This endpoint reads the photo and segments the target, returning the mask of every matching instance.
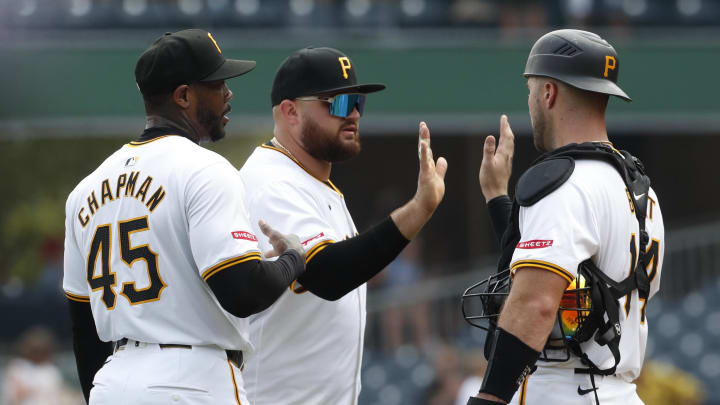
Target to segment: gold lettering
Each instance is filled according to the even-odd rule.
[[[648,196],[649,204],[650,205],[649,210],[648,217],[651,221],[653,218],[653,208],[656,203],[652,198]]]
[[[604,77],[608,77],[608,70],[615,70],[616,66],[616,61],[615,57],[609,55],[605,57],[605,64]]]
[[[339,57],[338,59],[340,63],[344,79],[348,79],[348,76],[349,78],[347,71],[351,70],[351,65],[350,61],[348,57]]]
[[[88,221],[89,223],[90,216],[86,214],[85,213],[83,217],[84,208],[85,207],[81,208],[78,214],[78,217],[79,221],[83,228],[87,225]]]
[[[118,177],[116,192],[116,198],[120,198],[120,190],[124,187],[125,187],[127,179],[127,174],[123,174]]]
[[[114,200],[110,187],[108,178],[102,182],[102,192],[101,201],[102,205],[104,205],[106,200],[112,201]]]
[[[134,193],[135,186],[140,172],[136,172],[131,172],[127,181],[127,183],[125,191],[125,196],[132,196]]]
[[[148,176],[141,185],[140,188],[135,196],[135,198],[139,199],[143,202],[145,202],[146,194],[149,188],[152,181],[152,177]],[[139,197],[142,195],[142,198]]]
[[[92,214],[94,215],[95,211],[100,208],[99,207],[94,191],[92,191],[90,196],[87,198],[88,206]]]
[[[146,205],[150,211],[151,212],[155,209],[158,204],[162,201],[166,193],[165,192],[162,186],[160,186],[152,196],[151,196]]]
[[[628,189],[626,187],[626,193],[628,200],[630,208],[631,213],[635,213],[635,211],[634,202],[630,193]]]

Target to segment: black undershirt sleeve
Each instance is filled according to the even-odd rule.
[[[98,336],[96,328],[89,303],[69,300],[69,306],[72,324],[73,346],[80,383],[86,402],[89,402],[89,396],[95,374],[103,365],[107,358],[112,352],[112,344],[109,342],[102,342]]]
[[[503,195],[496,197],[487,202],[487,207],[491,222],[497,238],[498,244],[501,244],[502,238],[509,224],[510,217],[512,210],[512,201],[508,195]]]
[[[331,244],[316,254],[307,264],[307,271],[298,280],[303,286],[317,296],[327,300],[337,300],[366,282],[388,265],[402,250],[409,242],[401,233],[392,219],[388,217],[387,219],[355,237],[339,242]]]
[[[230,313],[238,317],[244,318],[264,310],[274,303],[291,283],[305,270],[305,264],[301,255],[296,250],[288,250],[275,261],[263,261],[255,260],[239,263],[215,274],[206,281],[223,308]]]

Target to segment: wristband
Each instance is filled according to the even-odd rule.
[[[541,353],[536,351],[512,334],[499,327],[488,337],[492,340],[490,355],[486,372],[480,392],[490,394],[509,402],[525,378],[535,370],[534,365]]]

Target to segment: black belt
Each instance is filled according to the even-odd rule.
[[[243,368],[243,352],[239,350],[225,350],[228,360],[234,364],[238,368]],[[161,349],[169,348],[173,348],[192,349],[192,345],[176,344],[158,344]],[[113,343],[113,353],[129,343],[129,338],[123,338]],[[135,341],[135,347],[139,346],[140,342]]]
[[[243,352],[239,350],[226,350],[227,357],[229,361],[233,363],[237,368],[242,369],[243,367]]]

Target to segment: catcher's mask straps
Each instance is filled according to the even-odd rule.
[[[492,339],[491,348],[488,364],[480,392],[490,394],[509,402],[526,377],[534,371],[536,362],[540,356],[540,352],[534,350],[511,333],[499,327],[487,338]]]

